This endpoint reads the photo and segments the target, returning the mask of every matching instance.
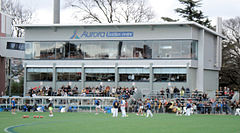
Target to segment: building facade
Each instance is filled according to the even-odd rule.
[[[16,38],[12,37],[12,27],[13,27],[11,23],[12,23],[12,17],[0,11],[0,96],[5,96],[6,90],[9,89],[10,85],[10,80],[12,79],[11,70],[11,58],[24,58],[24,39],[22,38]]]
[[[11,32],[11,17],[5,14],[0,11],[0,38],[1,38],[5,37],[10,36]],[[5,94],[6,82],[7,84],[6,75],[6,71],[5,71],[7,67],[6,66],[6,58],[3,56],[1,51],[0,52],[0,96],[1,96]],[[1,42],[0,47],[4,45]],[[1,50],[2,50],[4,49],[0,49]]]
[[[218,74],[221,67],[221,40],[222,36],[216,32],[193,22],[184,22],[180,23],[143,24],[118,24],[78,25],[62,25],[58,24],[48,25],[18,25],[25,29],[25,43],[26,41],[24,66],[25,72],[24,81],[25,95],[27,95],[29,89],[36,86],[50,86],[54,89],[58,89],[63,85],[70,85],[82,88],[89,86],[92,87],[99,85],[114,87],[130,87],[135,86],[145,94],[153,93],[163,88],[172,87],[197,89],[201,91],[206,92],[211,96],[218,87]]]

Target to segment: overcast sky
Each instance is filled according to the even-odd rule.
[[[232,18],[238,16],[240,16],[240,0],[202,0],[202,7],[200,8],[204,13],[204,15],[207,15],[215,24],[215,20],[218,16],[223,18],[224,19]],[[34,10],[34,16],[35,20],[34,23],[43,24],[52,24],[53,22],[53,0],[19,0],[26,8],[30,8]],[[178,14],[177,14],[173,11],[180,6],[181,6],[178,1],[179,0],[146,0],[152,8],[155,14],[155,22],[159,22],[161,17],[164,16],[170,17],[176,19],[174,18],[179,18]],[[64,7],[65,3],[66,0],[61,0],[61,24],[67,24],[76,23],[78,22],[74,19],[72,14],[74,11],[73,9],[67,8]]]

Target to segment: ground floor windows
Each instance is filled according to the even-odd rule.
[[[122,74],[118,75],[120,76],[120,81],[125,81],[125,82],[129,81],[140,82],[148,82],[149,80],[149,74]]]
[[[187,75],[185,74],[154,74],[154,82],[186,82]]]
[[[116,68],[84,68],[84,76],[83,74],[84,81],[91,82],[113,82],[117,81],[124,82],[150,82],[150,75],[151,77],[150,69],[149,67],[143,68],[121,68],[123,67],[115,69]],[[27,81],[53,81],[53,76],[56,75],[56,81],[82,81],[82,68],[76,68],[56,68],[56,70],[54,73],[53,68],[27,68]],[[185,68],[153,68],[152,74],[153,80],[153,82],[186,82],[187,80],[187,69]]]
[[[115,69],[113,68],[85,68],[86,81],[98,81],[102,82],[100,81],[107,82],[114,82],[115,80]]]
[[[81,68],[58,68],[56,69],[57,73],[57,81],[81,81]]]
[[[185,68],[153,68],[154,78],[153,82],[186,82],[187,78],[187,69]]]
[[[101,81],[106,82],[114,82],[115,80],[115,74],[113,73],[87,73],[86,76],[86,81],[96,81],[103,82]]]
[[[149,81],[149,75],[150,77],[149,73],[149,71],[150,73],[149,68],[119,68],[119,81],[128,81],[143,82]]]
[[[51,68],[28,68],[27,71],[27,81],[52,81],[53,79],[53,69]]]

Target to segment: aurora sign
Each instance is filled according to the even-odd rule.
[[[70,39],[74,39],[89,38],[103,38],[118,37],[132,37],[134,36],[134,32],[130,32],[126,31],[127,32],[123,31],[125,32],[91,32],[83,31],[80,35],[77,31],[76,29],[73,34],[70,38]]]

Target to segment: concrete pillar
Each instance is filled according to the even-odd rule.
[[[204,91],[204,43],[205,37],[204,39],[205,34],[205,30],[203,29],[200,30],[198,45],[198,62],[197,77],[197,81],[196,85],[197,84],[196,88],[201,91]]]
[[[218,36],[217,37],[217,42],[216,46],[217,44],[216,51],[216,67],[220,68],[222,63],[222,38]],[[221,35],[222,35],[222,19],[223,18],[219,17],[217,18],[216,31],[216,32]]]
[[[23,96],[25,97],[27,90],[27,64],[25,62],[24,67],[24,89],[23,94],[24,92]]]
[[[187,86],[184,88],[190,88],[190,75],[191,77],[189,67],[189,63],[187,63],[186,72],[187,70],[187,80],[186,78],[187,82],[186,80]]]
[[[119,76],[118,67],[118,63],[115,63],[115,88],[118,88],[119,84],[118,85],[119,81]]]
[[[82,85],[81,88],[82,86],[81,91],[84,87],[85,89],[85,72],[84,63],[82,63],[82,68],[81,72],[82,70],[81,79],[81,83]],[[79,90],[80,90],[80,89],[79,88]]]
[[[153,66],[152,68],[153,64],[154,63],[150,63],[149,70],[149,75],[150,73],[149,78],[150,78],[149,81],[149,86],[150,84],[149,88],[152,93],[153,91],[153,77],[154,79],[153,70]]]
[[[56,63],[54,63],[53,66],[53,77],[52,86],[53,90],[57,90],[56,85],[57,78],[56,80],[57,76],[56,69]]]
[[[53,23],[55,24],[59,24],[60,22],[60,0],[54,0],[53,14]]]

